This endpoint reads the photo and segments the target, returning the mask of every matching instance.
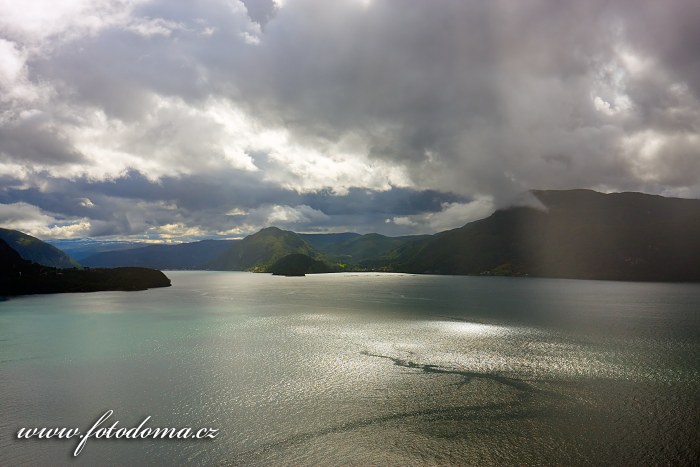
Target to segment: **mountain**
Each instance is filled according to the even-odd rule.
[[[271,266],[267,268],[265,272],[269,272],[274,275],[295,276],[304,276],[305,274],[326,273],[334,272],[333,268],[321,261],[313,259],[310,256],[298,253],[294,253],[283,257],[274,262]]]
[[[638,193],[623,193],[603,194],[588,190],[533,191],[545,209],[519,207],[498,211],[489,217],[453,230],[442,232],[391,252],[392,260],[385,266],[387,270],[418,273],[501,275],[524,275],[544,277],[644,281],[700,281],[700,200],[666,198]]]
[[[305,239],[329,260],[343,264],[346,263],[352,267],[361,268],[365,265],[381,262],[388,253],[402,246],[427,237],[427,235],[420,235],[396,237],[389,237],[375,233],[362,235],[358,234],[345,233],[343,234],[301,234],[300,236]]]
[[[418,236],[389,237],[376,233],[366,234],[338,245],[334,252],[340,259],[346,258],[349,262],[359,265],[370,262],[375,263],[383,260],[385,256],[393,250],[412,243],[418,240],[426,238],[428,236]]]
[[[37,264],[24,259],[4,240],[0,240],[0,296],[71,292],[86,292],[116,290],[127,291],[144,290],[149,288],[170,286],[170,280],[161,272],[156,270],[140,268],[94,269],[62,269],[49,267]]]
[[[322,252],[335,248],[339,244],[362,236],[361,234],[350,232],[346,232],[344,233],[330,233],[308,234],[299,234],[299,236],[316,249]]]
[[[388,237],[378,234],[299,234],[270,227],[237,241],[205,241],[175,245],[156,245],[93,255],[82,260],[87,266],[145,266],[163,269],[197,269],[266,271],[283,273],[305,271],[312,260],[325,263],[331,269],[349,271],[382,271],[466,275],[502,275],[592,279],[655,281],[700,281],[700,200],[679,199],[635,193],[603,194],[588,190],[533,191],[543,208],[516,207],[497,211],[487,218],[435,235]],[[278,264],[278,260],[294,254],[309,257],[294,256]]]
[[[161,244],[105,251],[84,257],[81,261],[83,265],[91,267],[111,267],[134,266],[167,269],[264,270],[279,258],[294,253],[305,254],[316,259],[322,259],[328,263],[338,263],[347,266],[349,270],[362,269],[366,263],[371,264],[382,261],[385,254],[400,246],[427,236],[388,237],[378,234],[336,233],[326,234],[300,234],[271,227],[240,240],[210,240],[172,245]],[[114,242],[108,242],[104,248],[112,248]],[[96,244],[91,248],[100,248]]]
[[[318,255],[317,251],[298,234],[275,227],[268,227],[235,243],[220,257],[208,263],[207,269],[220,270],[247,270],[264,271],[277,260],[292,253],[299,253],[314,257]]]
[[[58,268],[81,268],[80,264],[72,258],[57,248],[31,236],[15,230],[0,228],[0,240],[4,241],[24,259],[41,265]]]
[[[46,242],[64,252],[74,259],[82,264],[83,259],[96,254],[109,251],[115,251],[133,249],[147,246],[149,245],[141,242],[121,241],[103,241],[90,238],[82,238],[78,239],[67,239],[47,240]]]
[[[98,267],[138,266],[159,269],[204,269],[207,264],[226,253],[238,240],[204,240],[196,242],[170,245],[166,244],[159,244],[125,250],[103,252],[86,257],[81,261],[85,266]]]

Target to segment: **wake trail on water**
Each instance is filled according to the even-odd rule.
[[[246,452],[240,453],[238,459],[231,465],[265,455],[274,451],[291,447],[325,436],[350,432],[357,430],[415,417],[438,418],[443,421],[451,420],[456,421],[471,420],[478,416],[480,420],[497,419],[521,419],[536,418],[547,415],[550,411],[545,407],[534,407],[527,404],[535,393],[544,394],[561,397],[561,395],[540,389],[525,381],[501,375],[446,368],[431,364],[421,364],[408,360],[381,354],[374,354],[368,351],[360,351],[360,355],[390,360],[394,365],[433,374],[461,376],[463,380],[460,385],[467,384],[475,379],[483,379],[515,389],[518,395],[519,405],[508,402],[442,407],[396,412],[385,415],[341,423],[325,429],[292,435],[280,440],[263,444]]]

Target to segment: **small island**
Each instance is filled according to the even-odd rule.
[[[276,261],[266,269],[266,272],[270,272],[274,275],[291,276],[304,276],[307,274],[326,273],[335,272],[333,268],[324,262],[317,260],[307,255],[299,253],[293,253],[285,256]]]

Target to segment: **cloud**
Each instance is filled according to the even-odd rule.
[[[14,229],[19,229],[28,234],[43,238],[73,238],[86,236],[90,229],[90,222],[86,219],[82,219],[75,221],[70,221],[60,220],[53,216],[43,212],[36,207],[25,203],[14,203],[12,204],[0,204],[0,224],[3,228]]]
[[[77,223],[89,218],[89,235],[199,236],[244,233],[274,220],[306,231],[379,230],[385,233],[425,232],[457,225],[493,209],[519,202],[524,190],[579,188],[634,190],[681,196],[700,196],[700,34],[694,20],[700,16],[700,5],[694,0],[535,1],[530,2],[463,0],[336,0],[269,0],[174,2],[163,0],[75,0],[63,2],[0,0],[0,180],[0,201],[10,206],[22,202]]]
[[[35,164],[46,167],[74,163],[81,163],[85,157],[71,143],[64,127],[53,122],[51,118],[40,111],[27,111],[19,114],[15,119],[5,122],[0,127],[0,157],[6,160],[19,162],[23,165],[31,167]]]
[[[173,224],[167,224],[160,226],[150,228],[148,233],[155,233],[158,238],[166,241],[170,241],[174,239],[180,240],[203,236],[206,233],[198,227],[191,227],[181,223],[177,223]]]
[[[241,0],[245,6],[251,20],[257,23],[262,27],[263,27],[273,18],[277,11],[279,2],[276,3],[275,0]]]
[[[363,233],[377,231],[387,234],[399,232],[395,227],[384,222],[387,216],[412,215],[440,211],[446,203],[462,202],[464,198],[453,194],[434,191],[418,191],[406,188],[395,188],[385,191],[352,188],[343,194],[328,190],[305,193],[283,188],[273,183],[264,181],[261,171],[241,171],[230,168],[205,174],[168,176],[155,180],[133,171],[113,180],[97,180],[86,177],[73,180],[41,176],[42,188],[32,188],[35,175],[28,175],[25,180],[5,179],[0,190],[0,203],[10,204],[20,202],[47,212],[60,212],[68,220],[76,222],[87,218],[90,223],[89,236],[136,236],[143,239],[176,238],[172,233],[162,229],[163,225],[178,225],[198,238],[213,236],[241,236],[271,225],[302,231],[357,231]],[[427,224],[420,229],[430,229]]]
[[[636,161],[619,148],[626,137],[654,129],[671,139],[674,133],[698,131],[697,96],[687,83],[695,80],[686,63],[697,63],[694,28],[674,32],[673,23],[685,24],[697,7],[691,2],[674,2],[653,30],[673,47],[673,52],[690,60],[667,61],[665,52],[648,39],[640,40],[636,32],[661,8],[652,2],[537,2],[533,3],[448,1],[439,3],[377,1],[358,9],[357,2],[316,2],[299,0],[286,3],[268,25],[257,51],[240,79],[244,98],[252,101],[270,120],[283,119],[301,141],[338,140],[349,135],[364,143],[373,160],[390,161],[406,170],[412,186],[494,196],[498,204],[507,204],[519,190],[535,187],[597,187],[602,185],[649,187],[635,170]],[[556,160],[569,159],[568,171]]]
[[[441,211],[424,213],[406,216],[398,216],[386,219],[386,223],[394,224],[400,228],[405,228],[406,234],[414,231],[431,232],[441,231],[460,227],[467,223],[487,217],[494,212],[495,208],[492,198],[480,198],[466,203],[443,203]]]
[[[25,2],[18,2],[11,0],[0,0],[0,30],[4,36],[32,47],[55,47],[69,41],[86,37],[93,37],[103,29],[113,26],[128,23],[130,15],[136,6],[145,2],[145,0],[66,0],[59,2],[51,0],[29,0]]]
[[[285,227],[289,227],[321,222],[328,220],[329,218],[326,214],[319,210],[314,209],[306,205],[289,206],[281,205],[272,205],[270,206],[263,206],[251,212],[249,215],[252,220],[257,220],[257,225],[273,225]]]
[[[149,19],[140,19],[127,25],[127,29],[147,38],[150,38],[154,36],[170,36],[174,31],[183,29],[186,27],[180,23],[165,20],[161,18],[153,19]]]

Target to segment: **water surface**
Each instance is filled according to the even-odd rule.
[[[112,292],[23,297],[0,303],[0,464],[171,465],[186,464],[528,464],[691,464],[700,461],[700,285],[530,279],[420,276],[393,274],[337,274],[289,278],[247,273],[169,272],[174,287],[140,292]],[[78,459],[70,457],[78,441],[19,441],[12,438],[20,426],[68,426],[86,430],[106,409],[113,409],[121,426],[133,427],[150,414],[150,426],[217,427],[221,433],[214,441],[90,440]]]

